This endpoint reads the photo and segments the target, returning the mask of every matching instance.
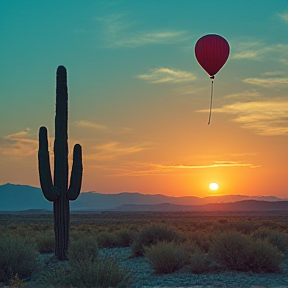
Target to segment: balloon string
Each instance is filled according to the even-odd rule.
[[[212,79],[211,86],[211,93],[210,106],[210,110],[208,122],[208,126],[210,124],[212,111],[212,105],[213,91],[213,85],[214,81]]]

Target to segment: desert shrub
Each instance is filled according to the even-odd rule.
[[[203,273],[208,272],[211,270],[211,260],[208,254],[207,253],[203,253],[200,249],[196,249],[194,253],[189,257],[189,268],[192,273],[199,274]]]
[[[168,242],[177,241],[179,238],[179,234],[170,228],[166,226],[158,225],[152,225],[144,228],[140,231],[133,242],[132,247],[132,249],[135,255],[139,255],[139,256],[144,254],[144,246],[147,247],[157,243],[159,241],[164,241]]]
[[[33,271],[37,269],[37,258],[38,254],[33,244],[29,243],[23,239],[19,237],[9,237],[5,236],[0,238],[0,282],[6,282],[16,277],[23,278],[30,276]]]
[[[109,287],[126,288],[130,287],[132,283],[132,276],[129,270],[120,267],[114,259],[107,259],[98,259],[94,262],[88,259],[84,263],[86,265],[79,265],[79,263],[71,263],[71,269],[68,273],[66,280],[66,282],[75,287],[94,287],[105,288]]]
[[[166,274],[171,273],[183,267],[186,262],[187,262],[188,256],[185,252],[186,252],[184,248],[178,244],[174,242],[169,242],[163,241],[165,242],[159,242],[149,247],[144,247],[145,251],[145,256],[149,261],[152,265],[153,269],[155,269],[156,273],[162,273]]]
[[[70,246],[68,253],[70,268],[66,269],[66,268],[62,271],[62,284],[71,285],[66,287],[97,287],[101,288],[112,287],[129,287],[131,283],[131,275],[129,271],[120,267],[114,259],[102,259],[98,258],[98,247],[95,238],[89,237],[84,237],[76,241]],[[59,278],[61,275],[55,275]]]
[[[265,241],[255,240],[249,237],[238,232],[228,232],[219,234],[214,238],[214,242],[211,246],[210,253],[214,260],[226,268],[233,270],[237,270],[246,271],[250,270],[255,271],[273,271],[278,270],[283,258],[283,254],[275,247]]]
[[[98,255],[98,245],[96,240],[92,237],[85,236],[82,238],[80,238],[76,241],[72,242],[68,250],[68,257],[71,265],[76,264],[74,263],[79,263],[80,265],[88,260],[92,262],[96,261],[96,259]]]
[[[89,237],[85,237],[74,242],[70,246],[68,253],[70,268],[66,268],[62,271],[61,275],[57,274],[52,281],[55,285],[55,280],[61,280],[62,285],[66,285],[68,287],[97,287],[102,288],[111,287],[129,287],[130,283],[131,275],[128,270],[120,268],[115,259],[103,259],[98,257],[98,246],[95,238]]]
[[[111,248],[116,246],[117,238],[116,240],[116,235],[114,233],[106,232],[100,232],[97,236],[96,238],[98,243],[98,246],[101,248]]]
[[[127,229],[120,229],[120,230],[116,232],[116,246],[119,247],[130,247],[135,237],[135,232]]]
[[[227,224],[227,230],[232,231],[236,231],[241,233],[244,234],[248,235],[255,231],[258,228],[256,223],[253,222],[249,220],[234,220],[236,221],[232,221],[228,223]]]
[[[37,236],[35,240],[36,242],[37,250],[41,253],[49,253],[54,251],[55,245],[55,237],[52,235],[47,234],[45,235],[41,235]]]
[[[247,264],[248,270],[250,267],[250,270],[258,272],[274,272],[279,270],[284,256],[277,248],[266,241],[257,240],[252,242],[254,243],[249,247],[248,252],[249,250]]]
[[[202,231],[193,231],[195,232],[190,232],[185,234],[185,236],[188,242],[191,243],[195,243],[199,249],[203,252],[207,253],[211,244],[211,236],[209,233]]]
[[[221,218],[217,220],[218,223],[223,224],[227,224],[228,222],[228,220],[224,218]]]
[[[288,237],[287,233],[268,229],[266,228],[260,228],[253,233],[252,232],[251,237],[255,239],[264,240],[268,241],[271,245],[276,246],[280,251],[284,253],[288,248]]]

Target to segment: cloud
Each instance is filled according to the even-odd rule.
[[[4,136],[0,141],[0,155],[9,156],[25,157],[33,154],[37,151],[38,147],[38,141],[28,136],[30,130],[31,129],[27,128],[23,131],[22,131],[12,134]]]
[[[229,98],[234,100],[237,99],[237,101],[242,102],[255,101],[256,98],[257,100],[263,98],[262,94],[254,90],[252,91],[246,91],[238,93],[230,94],[225,96],[224,98]]]
[[[151,44],[171,44],[180,42],[188,40],[189,38],[186,31],[164,30],[141,31],[135,32],[130,32],[132,26],[134,30],[138,23],[127,20],[129,16],[126,14],[122,14],[110,14],[103,17],[97,17],[96,19],[102,26],[103,31],[102,32],[105,38],[106,43],[108,47],[113,48],[125,47],[132,48],[138,47]]]
[[[286,75],[286,72],[282,71],[267,71],[269,72],[265,72],[261,73],[261,75],[266,76],[281,76]]]
[[[213,163],[204,165],[194,165],[178,164],[174,164],[166,165],[168,164],[150,163],[128,163],[113,176],[122,176],[126,175],[135,176],[151,175],[167,173],[173,172],[174,174],[178,170],[202,169],[221,168],[231,168],[236,167],[245,168],[257,168],[261,166],[250,163],[248,163],[233,161],[214,161]]]
[[[250,163],[242,163],[234,161],[215,161],[214,164],[204,165],[169,165],[155,164],[155,166],[161,169],[202,169],[209,168],[228,167],[246,167],[255,168],[260,166],[256,166]]]
[[[95,159],[99,160],[110,159],[116,158],[120,156],[139,152],[142,151],[147,148],[142,147],[137,145],[131,146],[123,146],[121,145],[117,142],[110,142],[102,145],[94,146],[93,149],[99,151],[96,153],[84,156],[88,159]]]
[[[101,124],[96,123],[88,121],[82,120],[74,122],[75,125],[81,127],[94,129],[103,131],[107,132],[111,132],[118,133],[128,132],[132,131],[132,128],[124,127],[119,128],[115,128],[113,129]]]
[[[243,80],[244,83],[246,83],[259,86],[266,87],[276,86],[286,84],[288,84],[288,78],[283,78],[277,77],[279,78],[274,77],[276,78],[248,78]]]
[[[30,129],[28,128],[27,127],[24,131],[20,131],[20,132],[8,135],[5,136],[4,139],[15,139],[20,138],[27,135],[29,133]]]
[[[103,125],[87,121],[81,120],[82,121],[77,121],[74,123],[78,126],[83,127],[96,129],[100,130],[104,130],[109,129],[104,125]]]
[[[186,32],[184,31],[157,31],[155,32],[142,32],[135,34],[131,34],[128,36],[116,37],[119,38],[114,40],[113,45],[123,47],[128,47],[132,48],[146,45],[151,44],[171,44],[184,41],[188,38],[185,36]]]
[[[252,51],[244,51],[246,52],[241,52],[233,54],[234,55],[230,58],[238,59],[242,59],[247,58],[245,59],[249,58],[247,59],[251,58],[255,58],[259,55],[258,54],[255,50],[254,52]]]
[[[263,46],[263,44],[259,42],[251,41],[253,42],[246,41],[248,42],[242,42],[236,43],[233,45],[234,49],[235,52],[231,51],[231,59],[249,59],[253,58],[254,59],[258,59],[261,55],[262,51],[261,50]]]
[[[287,99],[282,101],[261,101],[257,102],[237,103],[232,104],[223,106],[223,107],[214,109],[213,112],[231,114],[235,116],[234,121],[240,123],[241,127],[255,131],[255,133],[259,135],[267,136],[288,135],[288,103]],[[196,112],[205,112],[203,110]]]
[[[279,17],[286,22],[288,22],[288,12],[280,14],[278,14]]]
[[[254,41],[247,41],[245,42],[232,43],[234,48],[231,52],[231,59],[242,60],[240,59],[263,60],[275,60],[281,63],[285,63],[285,61],[288,57],[288,45],[279,43],[272,45],[266,45],[265,43]]]
[[[151,69],[151,73],[149,74],[138,75],[137,78],[145,80],[149,82],[150,83],[175,83],[192,81],[197,79],[195,75],[191,73],[185,71],[179,70],[175,70],[167,68],[160,68],[156,69]]]

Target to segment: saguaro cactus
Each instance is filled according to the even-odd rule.
[[[81,186],[83,169],[82,162],[82,147],[78,144],[74,145],[73,158],[73,162],[70,180],[70,185],[68,190],[68,135],[67,131],[68,109],[67,73],[64,66],[59,66],[57,70],[56,83],[56,106],[55,129],[54,154],[54,183],[53,185],[50,166],[48,147],[47,131],[46,127],[39,128],[39,141],[38,164],[41,188],[46,199],[53,202],[55,241],[55,254],[58,260],[66,260],[69,240],[69,231],[70,217],[69,200],[76,200],[80,192]]]

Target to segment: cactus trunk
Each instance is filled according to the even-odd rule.
[[[54,221],[55,243],[55,254],[58,260],[66,260],[69,241],[69,235],[70,215],[69,200],[76,200],[79,194],[81,187],[83,166],[82,165],[82,156],[81,147],[78,143],[74,146],[73,159],[73,165],[72,169],[69,189],[67,191],[68,185],[68,134],[67,132],[68,108],[67,73],[65,67],[59,66],[57,70],[56,87],[56,106],[55,129],[54,154],[54,184],[53,186],[50,168],[47,135],[47,130],[44,126],[39,129],[39,150],[38,154],[39,172],[41,187],[46,200],[53,201]]]

